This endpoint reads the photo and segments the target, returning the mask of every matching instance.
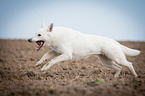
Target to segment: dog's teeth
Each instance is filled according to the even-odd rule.
[[[36,42],[38,46],[36,49],[37,51],[40,50],[41,46],[42,47],[44,43],[44,41],[38,41]]]

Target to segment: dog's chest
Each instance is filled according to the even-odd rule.
[[[60,49],[56,47],[52,46],[54,47],[50,46],[52,47],[50,47],[52,51],[53,50],[57,53],[62,53]]]

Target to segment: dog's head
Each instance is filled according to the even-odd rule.
[[[53,26],[53,23],[50,24],[48,28],[45,26],[44,22],[42,22],[41,28],[36,32],[35,36],[27,40],[31,43],[36,42],[38,45],[37,49],[36,47],[37,51],[39,51],[46,41],[49,41],[52,30]]]

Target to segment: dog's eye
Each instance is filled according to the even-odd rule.
[[[38,34],[38,36],[41,36],[41,34]]]

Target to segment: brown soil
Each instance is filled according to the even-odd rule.
[[[123,67],[122,71],[118,78],[114,78],[113,76],[115,72],[114,70],[104,67],[106,66],[101,65],[100,61],[95,57],[92,57],[85,59],[77,61],[65,61],[54,65],[46,72],[41,72],[40,69],[43,66],[35,67],[36,62],[42,57],[44,53],[48,51],[50,49],[47,47],[43,47],[40,51],[36,52],[36,44],[31,44],[25,40],[0,40],[0,96],[98,96],[127,96],[145,96],[145,42],[121,42],[122,44],[127,46],[133,48],[141,50],[141,54],[139,56],[133,57],[128,57],[128,60],[132,62],[136,71],[139,77],[135,78],[134,78],[132,74],[130,72],[126,67]],[[96,82],[97,79],[102,79],[105,81],[103,82]]]

